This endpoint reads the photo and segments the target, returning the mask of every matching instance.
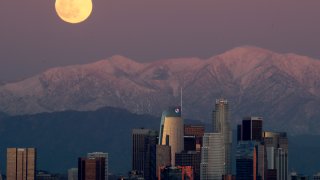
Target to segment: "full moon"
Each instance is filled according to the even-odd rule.
[[[55,8],[58,15],[63,21],[70,23],[78,23],[82,22],[87,19],[90,15],[92,11],[92,0],[56,0],[55,4]]]

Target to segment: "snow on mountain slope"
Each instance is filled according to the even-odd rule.
[[[254,115],[265,117],[265,127],[288,131],[294,133],[320,133],[320,113],[317,108],[320,104],[320,61],[310,58],[293,54],[281,54],[255,47],[243,46],[231,50],[219,55],[207,59],[191,58],[183,58],[160,60],[148,63],[140,63],[119,55],[90,64],[53,68],[35,76],[19,82],[7,84],[0,86],[0,110],[11,115],[70,110],[94,110],[104,106],[121,107],[137,113],[147,113],[158,115],[168,106],[179,104],[180,100],[180,88],[183,88],[184,117],[210,121],[212,109],[216,98],[223,97],[229,99],[232,111],[233,121],[240,121],[243,116]]]

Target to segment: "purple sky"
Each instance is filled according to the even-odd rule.
[[[33,75],[51,67],[93,62],[116,54],[120,54],[139,61],[147,61],[173,57],[199,57],[204,58],[221,53],[234,47],[244,45],[253,45],[279,52],[292,52],[313,57],[320,58],[320,0],[270,0],[266,1],[258,0],[94,0],[93,14],[86,22],[74,25],[65,23],[58,18],[54,9],[54,0],[1,0],[0,8],[0,81],[11,81],[21,79]]]

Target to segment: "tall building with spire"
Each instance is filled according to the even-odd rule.
[[[184,125],[183,120],[181,116],[181,107],[172,107],[162,113],[161,123],[160,125],[159,144],[162,145],[169,145],[171,148],[171,165],[175,167],[175,154],[178,153],[182,152],[184,149]]]
[[[223,143],[218,146],[223,146],[224,150],[224,167],[225,171],[224,174],[232,174],[231,150],[232,148],[232,134],[230,122],[230,118],[229,105],[227,100],[225,99],[217,99],[215,105],[215,109],[214,109],[212,114],[213,124],[213,133],[220,133],[222,137],[222,142]]]

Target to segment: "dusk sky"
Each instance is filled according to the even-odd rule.
[[[256,0],[94,0],[92,15],[85,22],[78,24],[69,24],[61,20],[56,14],[54,6],[55,0],[2,0],[0,4],[0,81],[4,82],[22,79],[38,73],[51,67],[94,62],[117,54],[126,56],[138,61],[148,61],[178,57],[195,57],[206,58],[223,52],[238,46],[247,45],[252,45],[284,53],[290,52],[320,59],[320,19],[320,0],[270,0],[266,1]]]

